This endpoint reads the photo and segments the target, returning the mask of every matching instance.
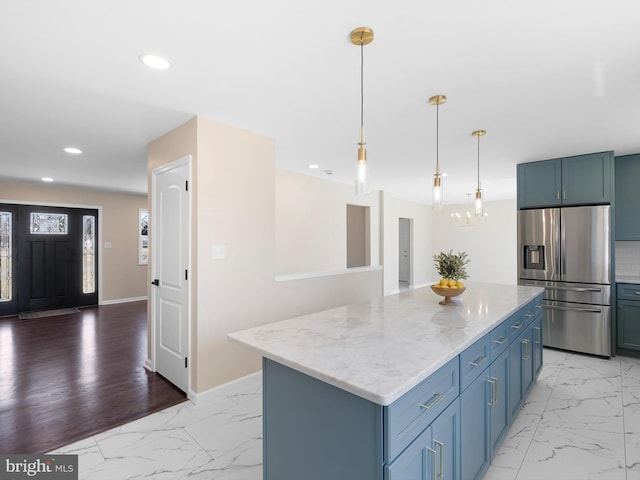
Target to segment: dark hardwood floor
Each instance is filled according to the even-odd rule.
[[[146,301],[82,308],[80,313],[20,321],[17,316],[0,318],[0,453],[40,454],[125,423],[186,400],[183,393],[159,375],[148,371],[144,368],[147,346]]]

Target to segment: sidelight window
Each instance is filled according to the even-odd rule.
[[[82,218],[83,231],[82,232],[82,262],[83,268],[82,273],[83,293],[94,293],[96,288],[95,281],[95,251],[96,241],[95,234],[96,230],[95,227],[96,217],[91,215],[84,215]]]
[[[31,212],[30,215],[30,232],[33,234],[68,234],[68,214],[43,213]]]
[[[0,302],[12,300],[12,249],[12,216],[11,212],[0,212]]]

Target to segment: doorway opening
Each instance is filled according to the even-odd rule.
[[[411,228],[412,220],[407,218],[399,218],[399,271],[398,275],[399,283],[399,290],[408,290],[412,286],[411,274],[412,238],[412,230]]]
[[[40,205],[26,205],[0,204],[0,315],[12,315],[25,312],[93,305],[98,304],[98,210]]]

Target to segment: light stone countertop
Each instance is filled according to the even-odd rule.
[[[467,289],[461,296],[454,298],[456,306],[442,306],[437,303],[442,299],[428,287],[411,290],[373,300],[367,303],[353,304],[228,334],[231,341],[254,349],[263,356],[378,404],[389,405],[449,361],[538,294],[543,292],[543,288],[526,286],[466,283]]]

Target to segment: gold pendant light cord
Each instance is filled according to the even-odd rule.
[[[480,190],[480,177],[479,173],[480,169],[479,163],[480,151],[480,135],[478,135],[477,138],[478,143],[477,150],[477,189]]]
[[[364,48],[364,31],[361,35],[361,40],[360,44],[361,48],[361,80],[360,84],[361,88],[361,124],[360,139],[360,143],[364,143],[364,136],[363,132],[364,128],[364,116],[363,112],[364,108],[364,96],[363,87],[364,81],[363,83],[364,71],[364,56],[363,52]]]
[[[436,174],[439,174],[439,121],[439,104],[437,104],[436,107],[437,114],[436,131]]]

